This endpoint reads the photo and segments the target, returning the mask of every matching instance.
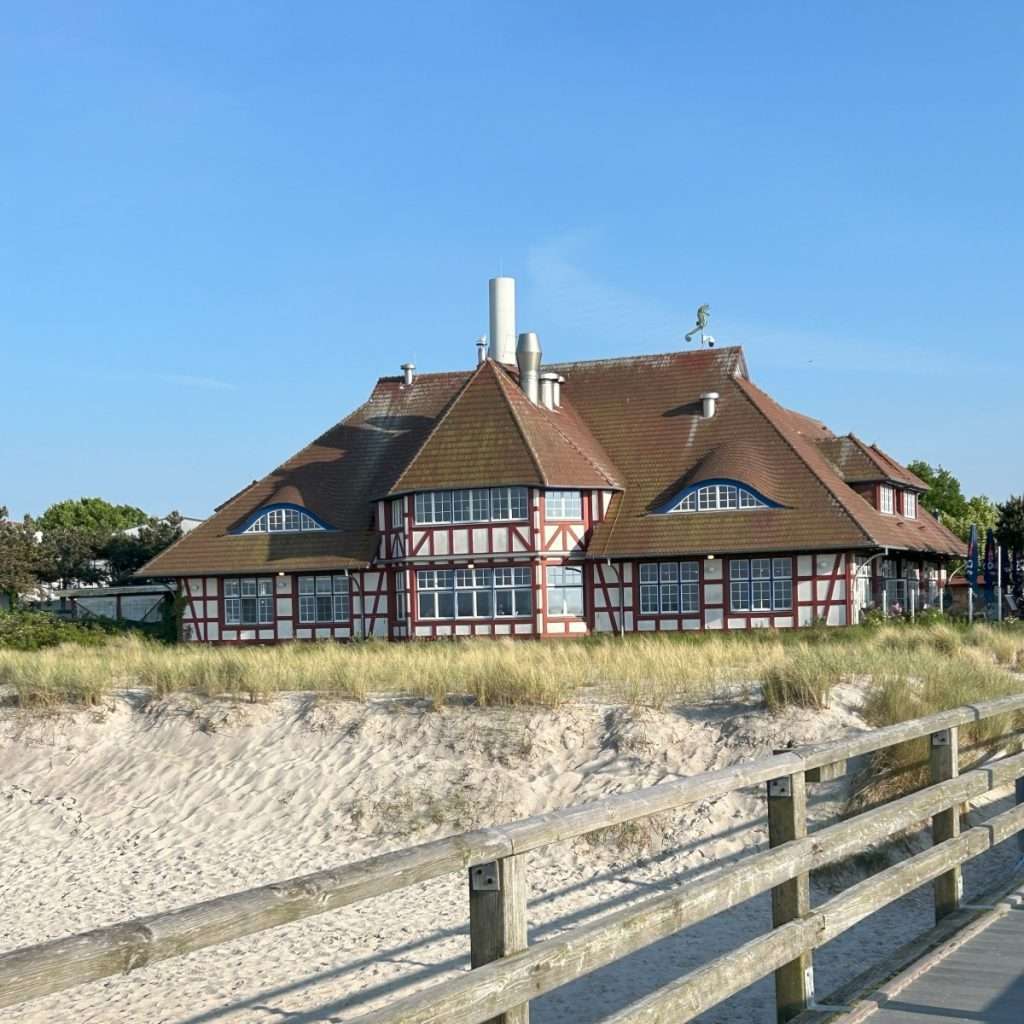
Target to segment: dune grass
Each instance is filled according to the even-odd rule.
[[[526,705],[554,707],[582,696],[654,707],[693,702],[740,691],[760,692],[772,712],[789,705],[827,707],[833,687],[841,681],[862,682],[866,688],[865,716],[873,725],[884,725],[961,704],[1024,690],[1024,624],[964,626],[943,622],[854,628],[687,635],[655,635],[539,643],[485,640],[407,644],[296,644],[267,647],[167,646],[136,637],[115,637],[102,646],[63,645],[36,651],[0,650],[0,683],[21,707],[96,703],[117,689],[140,688],[159,696],[178,691],[261,701],[280,691],[306,691],[361,700],[378,693],[422,698],[439,707],[452,698],[468,699],[479,705]]]

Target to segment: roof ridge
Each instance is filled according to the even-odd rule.
[[[782,409],[773,399],[749,380],[733,380],[750,404],[769,424],[784,442],[803,464],[822,488],[833,497],[850,520],[869,542],[877,543],[860,520],[839,494],[825,481],[793,443],[784,430],[751,398],[747,391],[748,387],[757,392],[769,401]]]
[[[706,353],[713,355],[728,353],[738,353],[742,356],[742,345],[721,346],[713,349],[697,349],[689,351],[677,350],[632,355],[628,356],[615,356],[598,359],[545,363],[545,367],[555,367],[589,366],[603,364],[633,362],[652,359],[675,357],[683,359],[690,358]]]
[[[504,399],[522,440],[528,452],[540,478],[546,486],[549,482],[536,451],[525,431],[520,417],[513,402],[509,398],[506,388],[513,386],[510,379],[506,373],[498,371],[497,364],[488,358],[483,365],[492,365],[495,377],[499,384],[499,389]]]
[[[472,381],[476,379],[489,360],[486,360],[477,365],[466,380],[453,397],[425,437],[415,453],[406,464],[402,471],[387,490],[390,494],[398,489],[401,482],[413,467],[458,402],[463,397]]]

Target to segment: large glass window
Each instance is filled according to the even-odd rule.
[[[527,519],[527,489],[523,487],[499,487],[466,489],[451,491],[433,491],[416,493],[414,500],[415,523],[422,525],[473,522],[519,520]]]
[[[224,620],[226,625],[253,625],[272,624],[274,620],[273,607],[273,580],[269,578],[234,578],[224,580]]]
[[[640,565],[640,611],[646,614],[668,614],[699,611],[699,567],[696,561],[687,562],[645,563]]]
[[[548,614],[554,616],[583,616],[583,572],[581,567],[573,566],[548,566],[547,571],[547,600]]]
[[[280,508],[269,510],[260,516],[245,529],[244,533],[271,532],[299,532],[319,530],[325,529],[304,511],[292,508]]]
[[[887,514],[893,514],[895,510],[895,492],[893,487],[886,485],[882,485],[879,489],[879,508],[882,513]]]
[[[738,485],[726,484],[710,484],[689,491],[669,512],[699,512],[762,508],[768,506],[748,490]]]
[[[792,559],[787,557],[775,558],[730,559],[730,607],[737,611],[773,611],[790,610],[792,606]]]
[[[917,515],[917,496],[915,492],[909,491],[905,491],[903,495],[903,513],[906,518],[911,519],[916,519]]]
[[[532,613],[532,592],[530,582],[530,569],[525,566],[493,569],[417,570],[418,618],[426,619],[527,617]]]
[[[545,515],[548,520],[582,520],[582,507],[581,492],[573,490],[550,490],[545,493]]]
[[[349,578],[343,575],[300,576],[298,580],[299,606],[299,622],[304,623],[348,622],[350,615],[350,597]]]

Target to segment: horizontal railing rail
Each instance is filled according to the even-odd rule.
[[[768,756],[737,765],[490,828],[484,828],[334,868],[9,952],[0,956],[0,1008],[329,911],[456,871],[470,870],[470,925],[474,970],[359,1019],[370,1024],[406,1024],[413,1021],[527,1021],[526,1001],[755,895],[772,889],[777,934],[795,918],[807,920],[807,873],[931,816],[937,840],[960,840],[951,821],[959,804],[1024,776],[1024,755],[1012,756],[957,776],[956,743],[959,727],[1024,711],[1024,694],[958,708],[906,722]],[[711,877],[626,908],[561,937],[526,947],[525,853],[593,831],[669,811],[760,784],[768,784],[770,830],[774,849],[750,855]],[[933,746],[932,769],[936,785],[806,836],[804,784],[841,775],[847,760],[928,736],[949,736],[951,749]],[[952,860],[939,880],[953,885]],[[976,848],[976,838],[955,850]],[[796,998],[806,1004],[806,990]]]

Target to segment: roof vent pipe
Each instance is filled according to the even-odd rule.
[[[553,401],[555,409],[561,407],[561,396],[560,398],[561,385],[566,382],[563,375],[557,375],[553,385]]]
[[[542,355],[538,335],[533,332],[527,332],[519,335],[515,353],[515,359],[518,366],[520,377],[520,387],[532,403],[538,404],[538,376]]]
[[[487,357],[487,341],[485,337],[481,336],[476,342],[477,352],[477,366],[484,362]]]
[[[545,372],[540,375],[541,399],[541,404],[550,409],[556,408],[555,397],[555,390],[557,386],[558,374],[551,372]]]
[[[490,341],[489,354],[490,358],[500,363],[508,365],[516,363],[515,287],[515,280],[510,277],[497,277],[489,280],[490,320]]]
[[[409,386],[413,385],[415,364],[411,363],[406,363],[401,365],[401,369],[403,370],[404,378],[404,385]]]
[[[719,393],[715,392],[708,392],[701,395],[702,409],[702,414],[703,418],[708,419],[713,418],[716,412],[717,401],[719,400]]]

